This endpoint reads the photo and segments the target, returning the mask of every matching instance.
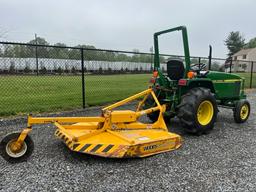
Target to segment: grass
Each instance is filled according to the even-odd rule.
[[[40,77],[32,76],[0,76],[0,116],[6,116],[32,112],[48,112],[74,109],[81,108],[82,104],[81,81],[81,76],[38,76]],[[140,74],[138,75],[113,75],[87,76],[85,77],[86,93],[86,104],[91,106],[94,105],[100,105],[119,100],[138,92],[142,91],[148,87],[148,82],[152,74]],[[250,73],[240,73],[238,74],[246,78],[246,87],[249,87],[250,77]],[[256,75],[254,72],[253,81],[253,87],[256,88]]]
[[[245,87],[248,88],[250,87],[250,82],[251,74],[249,73],[235,73],[239,75],[240,75],[240,76],[245,78]],[[252,88],[256,88],[256,73],[253,73],[252,84]]]
[[[81,108],[82,104],[81,81],[81,76],[38,76],[40,77],[32,76],[0,76],[0,116],[17,115],[15,114],[34,112],[46,112],[66,110]],[[149,74],[141,74],[137,75],[130,75],[88,76],[85,77],[86,93],[86,105],[99,105],[111,102],[125,98],[128,96],[143,90],[147,88],[149,79],[151,75]]]

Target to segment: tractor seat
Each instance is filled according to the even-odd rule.
[[[185,69],[184,65],[182,61],[177,59],[172,59],[167,62],[167,76],[172,80],[179,80],[184,77]]]

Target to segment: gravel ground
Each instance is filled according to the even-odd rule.
[[[74,153],[68,150],[61,141],[54,138],[52,126],[35,126],[34,130],[31,134],[35,144],[35,149],[30,159],[26,162],[18,164],[10,164],[0,158],[0,192],[27,191],[116,191],[120,192],[125,191],[256,191],[256,115],[256,91],[249,94],[252,110],[250,118],[247,122],[241,125],[234,123],[232,111],[225,109],[221,109],[214,129],[210,134],[201,136],[193,136],[186,134],[179,128],[179,124],[177,120],[172,120],[168,126],[172,131],[181,134],[184,139],[183,146],[178,150],[157,155],[142,159],[108,159]],[[25,118],[18,118],[20,119],[4,120],[0,121],[0,139],[5,134],[11,131],[18,130],[25,126]],[[98,108],[94,108],[84,111],[78,111],[72,115],[97,115],[99,112]],[[70,113],[58,114],[61,115],[70,115]]]

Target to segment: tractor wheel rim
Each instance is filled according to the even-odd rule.
[[[205,125],[209,124],[211,122],[214,112],[213,106],[211,102],[209,101],[204,101],[199,105],[197,113],[197,118],[199,123],[204,126]]]
[[[6,148],[6,152],[9,156],[13,158],[17,158],[21,157],[26,153],[27,149],[27,145],[24,141],[23,144],[19,150],[15,151],[12,149],[12,145],[13,145],[15,141],[16,143],[16,139],[12,139],[14,140],[11,140],[7,143]]]
[[[245,104],[241,107],[240,116],[242,120],[246,119],[249,113],[249,108],[247,104]]]

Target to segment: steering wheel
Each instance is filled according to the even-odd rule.
[[[192,64],[191,67],[192,70],[198,73],[203,70],[206,69],[206,64],[200,63],[195,63],[197,64]]]

